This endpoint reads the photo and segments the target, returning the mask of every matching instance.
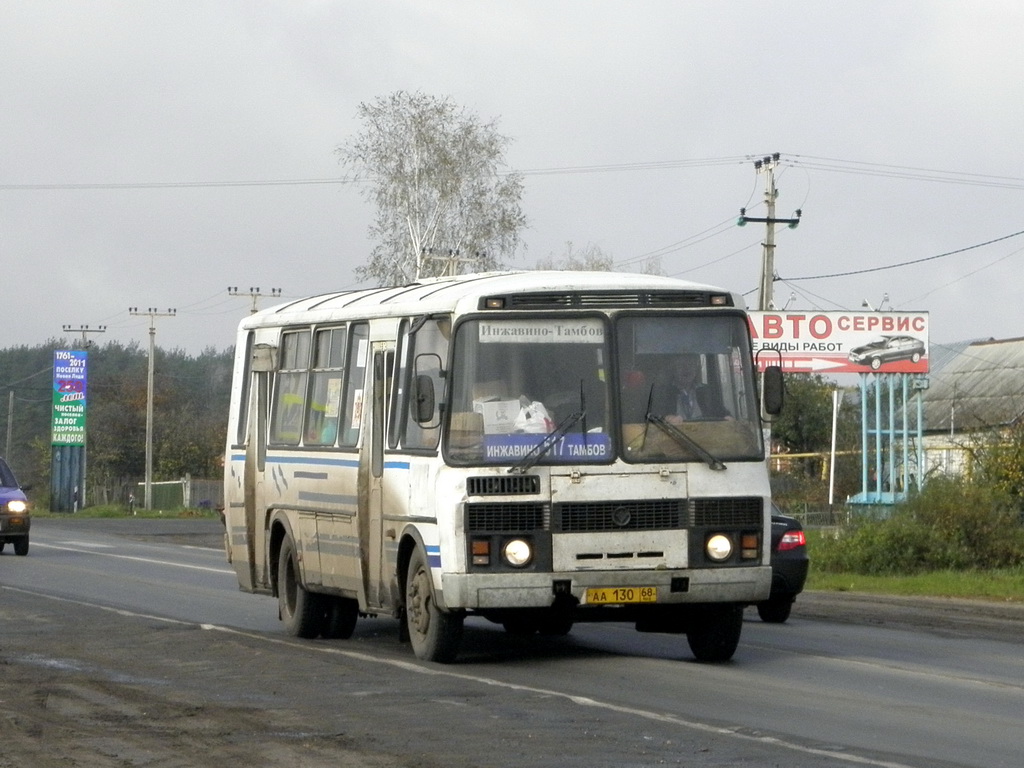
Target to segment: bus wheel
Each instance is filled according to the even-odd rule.
[[[279,616],[290,635],[302,638],[314,638],[320,635],[326,621],[322,599],[318,595],[309,592],[300,584],[297,559],[294,544],[289,536],[282,543],[278,563],[278,582]]]
[[[335,597],[326,600],[325,621],[322,636],[327,639],[348,639],[352,636],[358,617],[358,601],[348,598]]]
[[[14,550],[16,555],[21,556],[26,556],[29,551],[29,537],[27,534],[24,536],[19,538],[14,541]]]
[[[443,612],[437,606],[434,599],[430,572],[423,550],[417,547],[410,558],[405,593],[405,620],[409,638],[415,654],[420,660],[449,663],[455,660],[461,640],[464,614]]]
[[[701,610],[690,619],[687,631],[687,639],[690,648],[697,660],[703,662],[721,662],[730,660],[738,645],[741,633],[743,618],[742,607],[731,605],[725,606],[709,606]]]

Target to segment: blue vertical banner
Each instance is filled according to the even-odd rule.
[[[87,383],[87,370],[88,354],[85,350],[54,351],[53,384],[52,445],[71,445],[84,446],[86,433]]]

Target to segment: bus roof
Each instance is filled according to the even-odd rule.
[[[593,307],[595,304],[578,303],[579,297],[596,294],[620,296],[631,294],[667,293],[728,296],[729,306],[745,308],[741,295],[717,287],[667,277],[634,273],[532,270],[482,273],[423,279],[405,285],[334,292],[289,301],[250,315],[240,322],[240,330],[252,328],[341,319],[403,315],[407,316],[441,312],[476,310],[482,296],[521,296],[525,294],[543,295],[549,308]],[[637,306],[645,305],[638,299]]]

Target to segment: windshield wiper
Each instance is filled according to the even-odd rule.
[[[645,419],[648,424],[653,423],[683,447],[688,448],[694,452],[713,470],[719,471],[727,468],[723,462],[709,452],[695,440],[662,417],[648,412]]]
[[[518,462],[509,468],[508,473],[516,473],[523,474],[538,463],[551,449],[572,427],[585,418],[586,414],[585,409],[570,415],[559,424],[556,429],[547,435],[527,452]]]

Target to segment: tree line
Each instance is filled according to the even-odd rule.
[[[197,355],[157,348],[154,355],[153,422],[153,481],[178,479],[186,475],[215,479],[221,476],[234,350],[217,351],[209,347]],[[145,476],[148,351],[136,343],[111,342],[88,348],[86,471],[86,504],[124,503],[130,490]],[[32,499],[41,507],[49,491],[54,351],[69,348],[65,340],[51,340],[41,345],[13,347],[0,350],[0,393],[7,395],[0,411],[0,439],[4,439],[4,451],[21,484],[33,486]]]

